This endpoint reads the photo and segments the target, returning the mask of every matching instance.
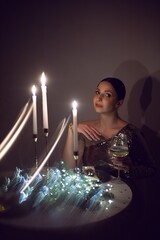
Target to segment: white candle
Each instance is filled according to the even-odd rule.
[[[33,136],[36,137],[37,137],[38,130],[37,129],[37,101],[36,97],[37,99],[36,94],[36,88],[34,84],[32,88],[32,93],[33,107]]]
[[[48,115],[47,100],[47,89],[45,84],[46,82],[46,78],[44,72],[43,72],[41,76],[41,81],[42,97],[42,106],[43,122],[43,129],[46,131],[48,131]]]
[[[74,155],[78,155],[78,139],[77,124],[77,102],[75,101],[73,101],[72,106],[73,122],[73,147]]]

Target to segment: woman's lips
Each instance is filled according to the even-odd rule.
[[[99,108],[102,108],[103,106],[103,105],[99,103],[95,103],[95,106]]]

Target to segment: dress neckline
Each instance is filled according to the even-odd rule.
[[[120,129],[115,135],[116,136],[121,132],[125,130],[125,128],[126,128],[131,124],[129,123],[128,123]],[[112,139],[112,137],[108,137],[108,138],[102,136],[101,140],[104,140],[102,141],[107,140],[108,141]]]

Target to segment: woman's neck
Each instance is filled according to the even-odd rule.
[[[99,124],[100,122],[100,127],[103,128],[107,129],[107,128],[111,129],[109,128],[113,128],[118,125],[119,125],[119,123],[121,120],[118,114],[119,113],[114,113],[116,114],[108,115],[103,115],[105,114],[100,115]]]
[[[118,114],[114,114],[114,115],[107,116],[105,115],[101,115],[99,119],[99,125],[98,123],[99,127],[98,126],[99,130],[105,138],[110,138],[114,135],[118,133],[120,130],[121,129],[126,125],[127,125],[127,122],[126,122],[120,118]]]

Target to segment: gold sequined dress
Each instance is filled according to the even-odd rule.
[[[131,160],[132,164],[131,168],[130,168],[129,172],[125,173],[121,170],[121,177],[124,178],[140,178],[149,177],[155,174],[154,162],[150,153],[144,137],[140,130],[137,127],[130,123],[129,123],[116,134],[123,133],[127,134],[128,139],[129,151],[129,156]],[[111,165],[110,156],[109,158],[108,150],[111,140],[111,138],[108,139],[102,138],[98,141],[89,141],[83,134],[79,134],[79,140],[83,142],[85,147],[82,161],[82,165],[85,166],[94,166],[97,171],[101,171],[102,175],[104,176],[111,175],[116,176],[117,174],[116,170]]]

